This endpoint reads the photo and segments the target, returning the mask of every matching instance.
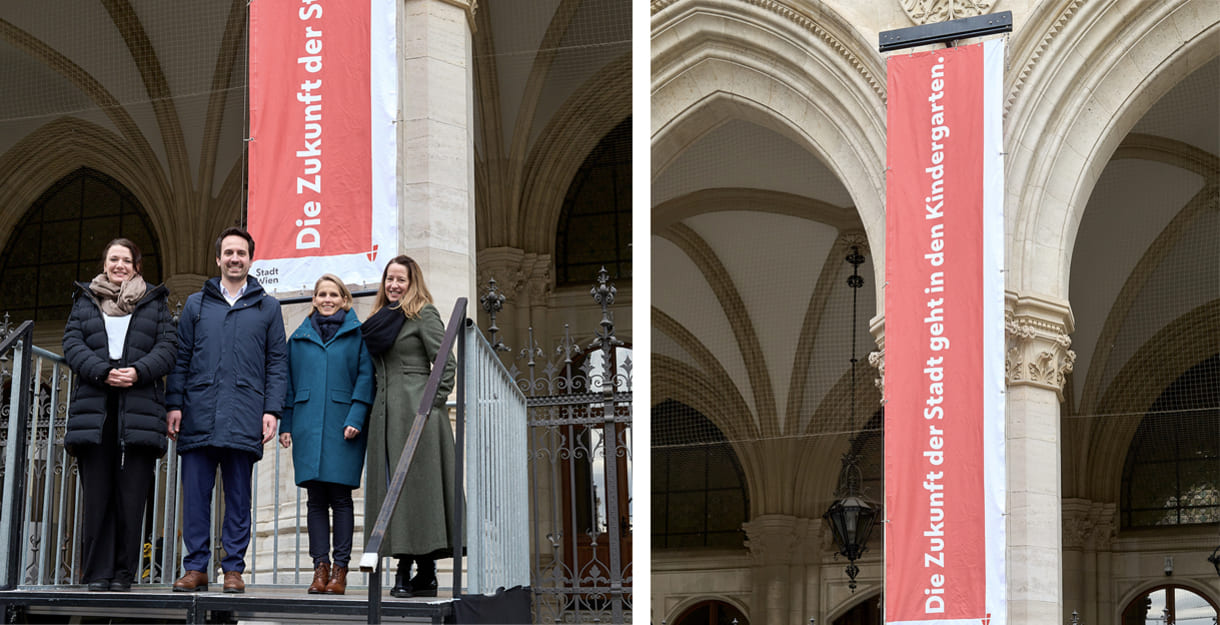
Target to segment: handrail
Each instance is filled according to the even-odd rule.
[[[360,561],[360,571],[374,573],[369,576],[368,601],[368,623],[380,623],[380,567],[382,559],[379,553],[389,523],[405,483],[406,475],[432,408],[445,367],[448,363],[457,335],[465,327],[461,321],[466,315],[467,298],[462,297],[457,299],[441,345],[434,362],[414,422],[391,480],[384,500]],[[460,568],[461,550],[457,549],[453,555],[455,571]]]
[[[33,320],[27,320],[0,342],[0,355],[15,347],[16,354],[11,381],[8,444],[5,449],[4,501],[12,502],[12,506],[0,512],[0,535],[5,541],[0,564],[0,590],[10,590],[16,588],[20,577],[20,549],[22,533],[21,521],[25,507],[24,495],[25,479],[25,449],[27,430],[25,416],[28,412],[31,400],[30,379],[32,363],[32,342]]]

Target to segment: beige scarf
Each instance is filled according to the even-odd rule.
[[[118,285],[110,282],[104,272],[94,278],[90,284],[90,290],[97,296],[99,304],[103,313],[108,316],[121,316],[130,314],[148,289],[145,280],[138,274]]]

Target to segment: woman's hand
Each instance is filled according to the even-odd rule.
[[[131,387],[137,380],[138,376],[134,367],[126,367],[124,368],[115,368],[110,370],[105,381],[108,385],[120,388],[124,388]]]
[[[279,435],[279,441],[282,447],[286,448],[290,447],[292,438],[290,433],[285,432]]]
[[[346,426],[344,430],[344,438],[347,440],[351,440],[355,438],[359,435],[360,431],[355,428],[350,426]]]

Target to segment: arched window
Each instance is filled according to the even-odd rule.
[[[721,431],[698,411],[677,401],[667,400],[653,408],[651,424],[652,448],[652,548],[691,548],[696,547],[739,548],[743,546],[742,524],[748,518],[749,504],[743,472],[734,452]]]
[[[140,246],[143,257],[143,275],[150,284],[161,282],[161,266],[158,246],[141,204],[123,185],[109,176],[88,168],[81,168],[66,176],[46,190],[32,205],[14,230],[0,259],[0,274],[6,277],[0,284],[0,301],[15,322],[25,320],[66,320],[71,309],[72,282],[89,281],[100,272],[104,245],[115,237],[127,237]]]
[[[1121,521],[1124,528],[1220,523],[1220,448],[1216,443],[1220,438],[1220,355],[1216,355],[1191,368],[1168,387],[1145,414],[1132,440],[1123,469],[1121,488]]]
[[[833,625],[882,625],[881,605],[882,595],[877,595],[860,602],[834,620]]]
[[[1213,625],[1217,616],[1217,606],[1205,597],[1185,587],[1174,585],[1165,585],[1142,594],[1128,604],[1123,613],[1121,625]]]
[[[740,610],[728,603],[716,600],[707,600],[699,603],[689,608],[673,621],[673,625],[734,625],[748,625],[749,621]]]
[[[604,266],[614,280],[631,279],[631,164],[631,117],[627,117],[605,136],[588,156],[574,177],[567,191],[558,225],[556,245],[556,280],[558,286],[587,285],[594,281],[600,268]]]

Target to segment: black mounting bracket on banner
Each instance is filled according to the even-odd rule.
[[[1013,26],[1012,11],[1004,11],[997,13],[880,32],[879,37],[879,50],[883,52],[1002,33],[1011,32]]]

